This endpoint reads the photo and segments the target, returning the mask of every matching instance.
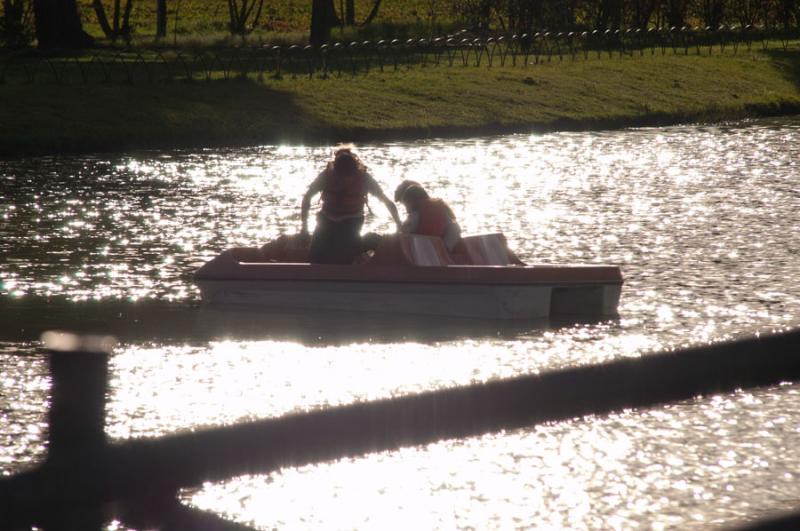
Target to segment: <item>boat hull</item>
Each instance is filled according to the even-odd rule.
[[[367,285],[356,285],[346,282],[277,281],[268,283],[211,281],[199,283],[204,299],[214,303],[248,305],[299,310],[305,309],[417,315],[499,318],[545,317],[549,315],[549,289],[541,287],[489,286],[454,286],[431,284],[421,284],[371,283]]]
[[[490,319],[538,319],[559,316],[616,316],[623,281],[620,269],[615,266],[597,265],[554,266],[550,265],[526,266],[510,255],[501,236],[491,235],[464,238],[466,254],[471,264],[454,263],[440,239],[415,235],[396,235],[384,240],[370,260],[363,264],[341,265],[286,261],[289,254],[285,244],[271,246],[266,254],[263,249],[241,248],[229,249],[205,264],[194,275],[204,301],[211,304],[253,306],[281,310],[337,311],[428,316],[468,317]]]
[[[484,285],[420,283],[365,282],[288,280],[265,281],[213,280],[197,280],[204,300],[212,304],[255,306],[272,309],[347,311],[374,313],[504,319],[528,319],[570,315],[589,315],[616,316],[621,286],[617,284],[589,285]]]

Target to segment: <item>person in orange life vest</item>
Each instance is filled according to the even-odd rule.
[[[364,221],[364,210],[367,200],[367,194],[371,194],[384,203],[399,228],[400,220],[395,204],[387,197],[361,161],[349,148],[341,148],[336,151],[333,159],[311,184],[302,199],[301,206],[301,237],[308,238],[307,224],[311,198],[320,192],[322,205],[317,217],[317,224],[310,242],[309,259],[311,263],[350,264],[362,251],[360,232]]]
[[[408,213],[407,219],[403,222],[400,231],[405,233],[437,236],[442,238],[448,251],[452,251],[460,241],[461,230],[451,209],[443,200],[436,198],[431,198],[422,186],[412,181],[404,181],[395,192],[395,199],[404,205]]]

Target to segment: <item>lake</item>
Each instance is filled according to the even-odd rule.
[[[5,476],[41,461],[45,455],[49,378],[37,331],[52,326],[111,331],[121,339],[112,359],[107,432],[114,439],[144,437],[458,385],[648,354],[800,326],[800,117],[706,125],[358,145],[358,152],[389,196],[402,179],[415,179],[452,206],[465,233],[504,232],[512,249],[527,263],[608,263],[621,265],[625,279],[618,319],[584,323],[535,322],[507,325],[489,322],[229,311],[201,307],[191,271],[226,247],[259,245],[280,234],[299,230],[300,196],[333,152],[331,147],[274,146],[0,160],[0,308],[5,324],[0,332],[0,470]],[[550,527],[578,529],[703,528],[727,526],[796,507],[800,492],[800,386],[790,383],[598,417],[583,418],[239,478],[181,493],[185,502],[258,528],[361,529]],[[393,223],[384,206],[373,200],[364,231],[390,232]]]

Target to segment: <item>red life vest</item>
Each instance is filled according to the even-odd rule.
[[[358,172],[354,174],[342,176],[332,171],[326,171],[325,184],[321,194],[322,212],[332,219],[339,219],[363,215],[363,209],[366,203],[366,185],[364,173]]]
[[[453,219],[452,212],[445,202],[440,199],[426,199],[421,202],[418,207],[419,221],[415,233],[423,235],[443,237],[449,224]]]

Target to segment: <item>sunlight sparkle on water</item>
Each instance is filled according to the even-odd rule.
[[[332,154],[332,147],[275,147],[143,153],[118,157],[65,157],[1,161],[0,275],[3,293],[17,294],[42,316],[76,313],[68,301],[89,300],[87,307],[148,316],[148,303],[168,316],[148,328],[120,319],[121,333],[130,335],[111,359],[112,377],[107,430],[114,439],[149,436],[487,380],[644,355],[667,349],[800,325],[800,283],[797,170],[800,159],[800,123],[794,122],[509,136],[464,140],[429,140],[361,146],[359,152],[388,196],[402,179],[415,179],[452,206],[466,232],[503,232],[517,254],[530,264],[609,263],[621,265],[625,279],[619,319],[585,323],[528,323],[504,328],[477,322],[454,329],[432,318],[424,331],[391,326],[324,325],[319,319],[255,315],[245,336],[219,326],[220,315],[200,310],[191,272],[201,263],[227,247],[260,245],[280,233],[298,231],[300,196]],[[476,527],[632,528],[708,528],[763,510],[779,510],[796,504],[798,398],[794,386],[600,418],[586,419],[295,469],[211,486],[196,494],[199,504],[263,526],[317,528],[322,521],[346,528]],[[2,470],[4,474],[42,459],[49,380],[33,345],[13,343],[11,348],[30,357],[3,356]],[[363,230],[390,231],[393,225],[383,206],[373,201]],[[292,510],[275,511],[275,499]]]
[[[718,526],[752,515],[752,501],[770,497],[772,508],[790,508],[800,492],[785,464],[787,451],[792,459],[800,457],[798,447],[784,448],[779,441],[794,428],[773,422],[763,428],[765,417],[787,406],[787,400],[800,407],[800,392],[793,386],[691,401],[650,410],[626,412],[603,418],[588,418],[458,441],[450,441],[297,468],[287,468],[263,476],[245,476],[184,493],[184,502],[265,529],[289,527],[295,529],[406,529],[420,525],[426,529],[532,527],[562,529],[628,529],[643,525],[657,529]],[[776,464],[758,456],[783,457]],[[764,436],[754,436],[753,428],[765,429]],[[693,414],[698,407],[705,418]]]

